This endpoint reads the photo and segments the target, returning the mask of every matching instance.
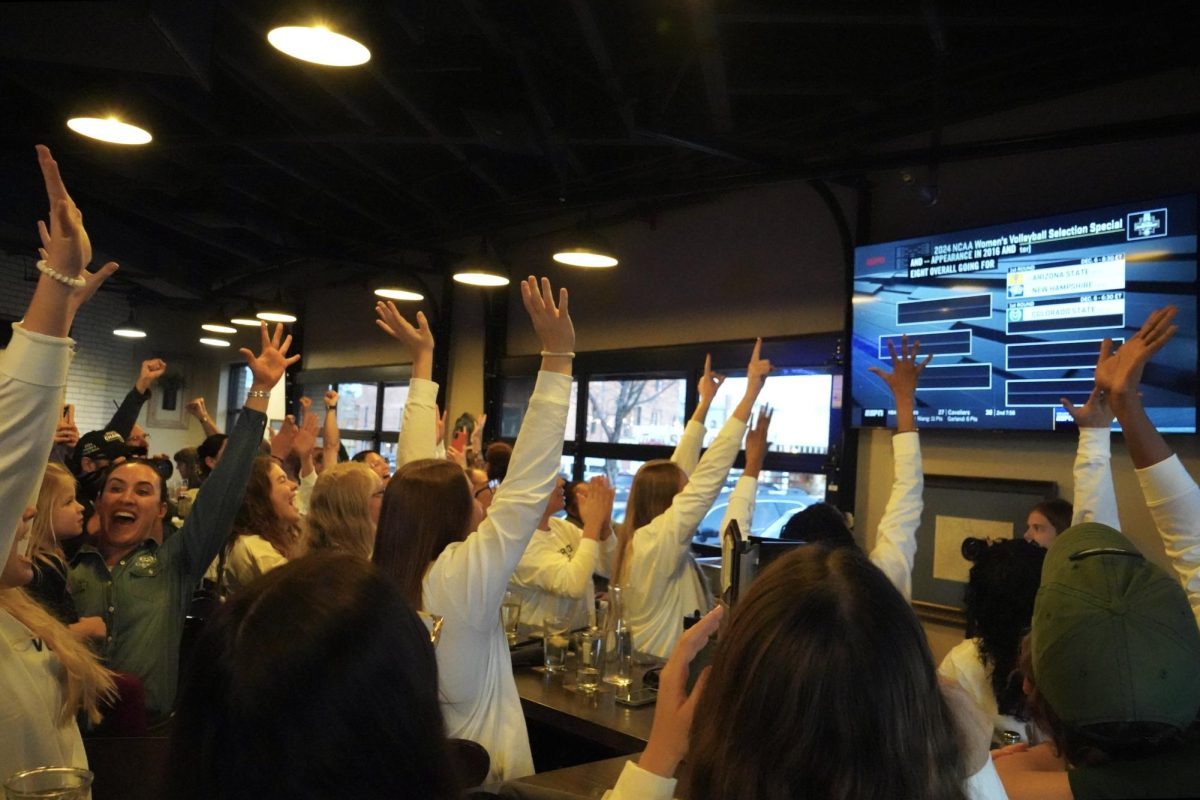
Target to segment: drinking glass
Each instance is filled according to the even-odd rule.
[[[544,666],[547,672],[560,672],[565,670],[566,656],[569,644],[569,620],[565,617],[558,617],[546,616],[543,621]]]
[[[93,773],[83,769],[64,767],[41,767],[14,773],[4,784],[6,800],[27,800],[52,798],[56,800],[88,800],[93,779]]]
[[[500,610],[500,619],[509,645],[513,646],[517,642],[521,605],[521,597],[514,592],[506,592]]]
[[[604,637],[602,633],[594,628],[578,634],[577,643],[578,663],[576,673],[577,690],[591,695],[598,689],[603,661],[603,651]]]

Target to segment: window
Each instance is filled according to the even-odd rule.
[[[344,382],[331,386],[338,392],[337,421],[342,444],[350,457],[367,450],[377,450],[395,470],[396,443],[409,388],[407,384],[376,382]],[[314,409],[323,409],[325,385],[313,384],[302,387],[302,393],[312,399]]]
[[[746,343],[718,343],[579,354],[575,360],[569,420],[563,441],[562,469],[577,480],[605,474],[616,489],[614,520],[623,521],[637,470],[649,460],[670,458],[699,399],[696,387],[707,352],[711,353],[715,369],[729,376],[716,396],[706,420],[705,446],[710,444],[739,403],[745,389],[744,364],[752,346]],[[772,444],[760,474],[750,534],[776,538],[791,514],[826,498],[826,471],[838,466],[829,456],[831,446],[841,442],[841,360],[845,350],[840,334],[819,335],[767,342],[764,353],[776,366],[757,404],[776,407],[769,438]],[[499,362],[495,395],[499,400],[500,436],[511,441],[519,432],[535,382],[536,358],[516,357]],[[703,545],[718,544],[718,531],[745,457],[740,453],[716,501],[697,528],[694,542]],[[830,482],[850,494],[854,478],[832,472]]]

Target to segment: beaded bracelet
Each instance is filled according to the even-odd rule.
[[[36,266],[39,271],[56,281],[72,288],[81,288],[86,285],[86,280],[82,276],[70,277],[60,272],[49,266],[45,259],[36,261]]]
[[[252,389],[248,391],[248,398],[269,398],[272,393],[268,390],[256,390]]]
[[[577,355],[573,352],[560,352],[544,351],[544,350],[540,352],[540,356],[544,358],[547,357],[562,357],[573,358]]]

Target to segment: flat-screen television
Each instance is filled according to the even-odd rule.
[[[888,426],[894,422],[894,401],[887,387],[869,368],[890,369],[889,340],[898,348],[902,334],[920,341],[920,353],[933,355],[917,389],[917,421],[925,428],[1049,430],[1072,423],[1059,401],[1065,397],[1077,404],[1084,402],[1092,389],[1095,364],[1102,340],[1109,336],[1117,346],[1136,332],[1152,310],[1170,303],[1178,306],[1177,334],[1146,368],[1141,388],[1150,419],[1162,432],[1196,432],[1197,314],[1196,197],[1185,195],[859,247],[855,251],[851,352],[850,424],[857,427]]]

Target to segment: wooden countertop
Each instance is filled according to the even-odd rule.
[[[644,749],[648,740],[654,716],[654,705],[632,708],[616,704],[613,687],[602,683],[602,691],[588,695],[568,689],[563,683],[573,684],[573,670],[554,674],[539,672],[529,668],[519,668],[513,673],[526,717],[592,740],[617,752],[636,753]],[[635,669],[635,686],[641,686],[641,672]]]

